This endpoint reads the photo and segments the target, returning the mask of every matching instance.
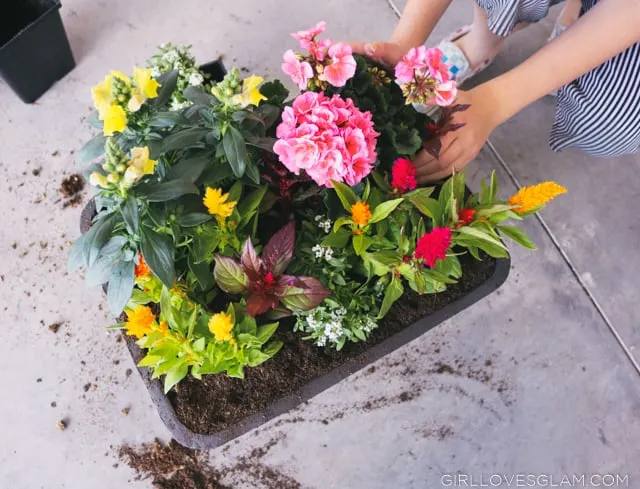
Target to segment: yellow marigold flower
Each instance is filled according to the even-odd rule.
[[[233,341],[232,330],[234,326],[232,318],[229,314],[222,312],[213,315],[210,319],[208,325],[210,331],[214,336],[217,341]]]
[[[368,222],[372,215],[370,207],[366,202],[358,201],[351,206],[352,220],[359,226],[365,226]]]
[[[111,104],[104,112],[102,117],[101,117],[104,122],[103,132],[105,136],[110,136],[117,132],[121,132],[127,127],[127,115],[123,108],[115,104]]]
[[[221,189],[215,188],[207,187],[203,201],[204,204],[207,208],[210,214],[216,216],[219,222],[222,222],[231,215],[236,204],[236,201],[226,202],[230,195],[227,193],[223,194]]]
[[[125,326],[128,335],[134,336],[141,339],[145,334],[152,332],[152,325],[156,318],[149,306],[137,305],[135,309],[126,311],[127,321]]]
[[[531,186],[523,187],[515,194],[509,198],[509,204],[514,206],[514,211],[519,214],[525,213],[540,206],[543,206],[557,196],[566,193],[567,189],[560,185],[551,181],[547,181]]]
[[[138,256],[138,262],[135,266],[134,272],[135,278],[142,279],[149,277],[151,275],[151,271],[143,257],[141,253]]]
[[[258,105],[262,100],[266,100],[268,98],[260,92],[258,87],[263,83],[264,79],[263,77],[252,75],[252,76],[245,78],[242,85],[242,93],[235,96],[233,100],[240,105],[244,106],[251,105]]]

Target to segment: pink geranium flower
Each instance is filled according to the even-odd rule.
[[[332,85],[336,87],[341,87],[345,85],[348,80],[354,76],[356,69],[356,62],[352,54],[352,48],[348,44],[342,43],[337,43],[329,48],[328,53],[332,63],[324,68],[323,77]]]
[[[304,40],[309,41],[313,40],[313,39],[326,30],[327,23],[325,21],[321,21],[316,24],[316,26],[310,29],[306,30],[299,31],[291,34],[294,38],[300,41]]]
[[[378,133],[374,130],[371,112],[361,112],[350,99],[342,99],[338,94],[330,98],[323,93],[306,92],[295,99],[291,107],[285,108],[281,122],[276,131],[278,139],[274,146],[274,151],[284,166],[296,175],[300,174],[302,170],[319,185],[330,187],[332,180],[345,182],[354,186],[369,174],[377,158],[375,149]]]
[[[427,48],[423,46],[410,49],[396,66],[395,71],[396,81],[400,86],[408,103],[414,103],[445,106],[450,105],[455,101],[457,91],[455,82],[451,80],[448,65],[442,61],[443,53],[439,48]]]
[[[457,89],[455,81],[451,80],[437,85],[434,90],[434,100],[437,105],[442,106],[448,106],[452,104],[455,100],[457,95]]]
[[[284,73],[290,76],[292,80],[299,88],[303,90],[307,88],[308,82],[313,76],[313,69],[309,63],[305,61],[301,62],[297,57],[293,50],[289,50],[284,53],[284,62],[281,66]]]

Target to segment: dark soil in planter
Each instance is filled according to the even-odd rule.
[[[365,355],[368,349],[407,327],[465,295],[491,277],[496,265],[495,260],[486,257],[480,262],[467,255],[459,256],[464,273],[459,283],[449,287],[447,291],[439,294],[420,296],[408,290],[381,322],[368,342],[348,345],[340,352],[315,346],[312,342],[302,340],[302,334],[291,332],[291,323],[283,322],[275,336],[284,342],[284,346],[278,354],[261,366],[245,369],[245,379],[236,379],[220,375],[207,375],[200,381],[189,376],[168,395],[181,423],[198,434],[213,434],[241,421],[249,416],[260,412],[269,404],[285,396],[295,393],[300,387],[340,366],[348,364],[359,355]]]

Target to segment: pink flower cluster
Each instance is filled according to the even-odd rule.
[[[457,92],[456,83],[450,77],[448,66],[442,60],[443,52],[438,48],[427,49],[424,45],[409,50],[395,68],[395,76],[409,102],[416,102],[442,106],[448,106],[454,102]]]
[[[345,182],[350,185],[356,185],[369,174],[377,158],[376,145],[378,134],[374,129],[371,112],[362,112],[356,107],[351,99],[342,99],[338,94],[330,98],[321,93],[306,92],[296,98],[291,107],[285,107],[280,124],[277,129],[278,140],[274,146],[274,150],[285,167],[298,176],[303,169],[318,185],[331,187],[331,180]]]
[[[317,73],[318,81],[327,82],[336,87],[343,87],[348,80],[354,76],[356,69],[356,62],[352,54],[352,49],[348,44],[342,43],[332,44],[331,39],[318,40],[317,36],[325,31],[327,22],[319,22],[314,28],[304,31],[300,31],[292,34],[300,43],[301,48],[309,53],[305,56],[297,54],[292,50],[284,52],[284,62],[281,67],[284,73],[290,76],[294,83],[302,90],[307,90],[309,83]]]

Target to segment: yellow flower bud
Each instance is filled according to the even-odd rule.
[[[107,185],[107,178],[103,175],[97,172],[92,172],[89,179],[91,185],[99,187],[103,187]]]
[[[107,176],[107,181],[110,183],[114,183],[112,184],[118,183],[119,179],[120,181],[120,176],[116,173],[112,173]]]

